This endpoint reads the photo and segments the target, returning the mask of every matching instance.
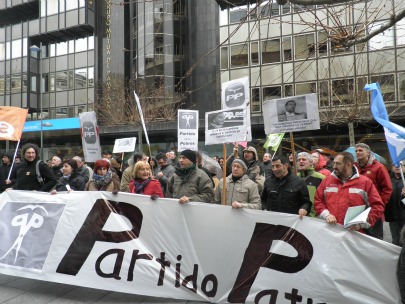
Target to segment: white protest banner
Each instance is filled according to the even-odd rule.
[[[219,144],[235,142],[240,142],[247,141],[246,109],[245,107],[238,107],[240,108],[235,108],[210,112],[205,113],[205,145],[215,144]]]
[[[159,199],[155,201],[146,196],[123,193],[115,194],[97,191],[50,194],[46,193],[16,190],[3,192],[0,197],[0,221],[2,225],[2,241],[0,245],[0,273],[16,276],[107,290],[160,297],[223,303],[270,303],[385,304],[400,303],[396,269],[400,247],[373,238],[358,232],[346,230],[340,225],[330,225],[323,220],[305,217],[301,220],[295,215],[248,209],[233,209],[229,206],[192,202],[182,205],[173,199]]]
[[[317,93],[304,95],[264,101],[263,110],[263,115],[266,134],[290,132],[313,130],[320,129],[319,109],[318,108]]]
[[[199,112],[192,110],[186,110],[178,109],[178,151],[180,152],[189,149],[194,151],[198,151],[198,142]]]
[[[117,153],[132,152],[135,150],[136,141],[136,137],[132,137],[130,138],[126,138],[116,139],[115,142],[113,150],[113,153]]]
[[[96,114],[93,110],[90,112],[83,112],[79,114],[80,125],[81,131],[83,151],[84,157],[86,162],[94,162],[101,159],[101,150],[98,129]]]
[[[250,117],[250,97],[249,78],[247,77],[237,79],[222,83],[221,102],[222,109],[230,109],[242,107],[246,107],[246,117],[247,133],[247,137],[245,141],[251,141],[252,137]]]
[[[139,98],[134,90],[134,94],[137,105],[138,110],[141,120],[143,128],[145,135],[146,140],[148,145],[150,145],[150,144],[146,128],[144,118],[143,113],[140,102]]]

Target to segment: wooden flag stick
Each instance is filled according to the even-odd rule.
[[[296,163],[295,150],[294,139],[293,132],[290,132],[291,149],[292,153],[293,161],[293,167],[294,175],[297,175],[297,168]]]
[[[226,205],[226,164],[227,154],[226,145],[224,142],[223,147],[223,157],[224,161],[223,170],[223,179],[222,177],[223,182],[223,186],[221,200],[222,205]]]

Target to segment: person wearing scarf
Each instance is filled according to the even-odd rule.
[[[233,160],[231,168],[233,173],[226,177],[226,205],[230,205],[235,209],[243,208],[256,209],[261,209],[261,199],[259,193],[257,184],[251,180],[249,178],[246,174],[247,170],[247,167],[244,161],[238,158]],[[217,204],[221,204],[221,200],[223,189],[223,183],[222,179],[221,179],[216,190],[215,195],[215,201]]]
[[[134,168],[133,175],[135,178],[130,182],[129,187],[130,193],[147,195],[151,195],[151,199],[155,199],[159,197],[163,198],[164,197],[161,186],[158,180],[152,178],[152,174],[151,169],[149,163],[143,161],[139,161],[141,162],[136,163]]]
[[[77,162],[73,159],[71,160],[67,160],[63,162],[62,173],[64,174],[59,178],[54,190],[51,191],[51,194],[56,194],[61,191],[69,191],[67,192],[76,191],[83,191],[85,187],[86,183],[84,178],[77,173],[78,169]]]
[[[190,201],[212,203],[214,199],[213,184],[207,174],[196,166],[196,152],[188,149],[181,152],[180,157],[180,168],[176,168],[175,172],[168,182],[167,193],[172,197],[178,199],[180,204],[184,204],[190,202]]]
[[[112,194],[117,194],[120,188],[120,184],[118,180],[114,177],[110,168],[110,163],[104,159],[100,159],[95,162],[94,167],[93,179],[87,183],[85,187],[85,191],[108,191],[114,193]]]

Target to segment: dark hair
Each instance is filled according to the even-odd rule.
[[[339,155],[343,156],[343,162],[346,163],[348,162],[352,164],[354,163],[354,158],[352,154],[348,152],[340,152],[338,153],[333,157],[337,158],[335,157]]]
[[[156,156],[156,160],[163,159],[165,161],[167,161],[167,157],[165,153],[158,153]]]
[[[293,102],[294,102],[295,106],[297,104],[295,100],[289,100],[285,103],[285,107],[288,103]]]
[[[276,157],[275,155],[272,159],[272,162],[274,162],[278,160],[281,160],[279,161],[283,164],[289,164],[289,161],[283,156],[276,155]]]
[[[31,143],[29,143],[25,144],[22,148],[22,155],[25,155],[26,151],[31,148],[33,148],[35,150],[36,156],[35,160],[39,158],[39,151],[40,151],[39,147],[35,144]]]
[[[103,153],[103,155],[108,155],[108,154],[112,155],[112,152],[108,150],[105,150]]]
[[[72,169],[72,171],[71,176],[73,177],[77,176],[78,168],[77,161],[73,159],[68,159],[70,160],[64,160],[63,162],[63,166],[65,163],[68,164]]]
[[[135,164],[137,161],[142,160],[145,154],[141,152],[136,152],[138,153],[134,153],[133,158]]]

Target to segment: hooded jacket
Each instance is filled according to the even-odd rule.
[[[12,177],[10,176],[11,184],[6,184],[5,182],[8,178],[9,173],[11,169],[11,164],[9,165],[5,165],[2,163],[1,162],[0,169],[0,193],[4,192],[6,189],[12,187],[15,182],[15,179],[11,179]],[[7,151],[9,152],[3,153],[1,157],[6,156],[10,159],[11,163],[13,161],[13,157],[14,155],[11,151]],[[15,166],[14,169],[12,170],[15,170]]]
[[[243,150],[244,153],[246,151],[253,152],[254,156],[254,158],[252,161],[248,162],[245,158],[241,157],[241,158],[245,163],[247,167],[247,171],[246,174],[252,181],[256,183],[258,187],[259,193],[260,195],[263,191],[265,178],[264,174],[264,170],[259,160],[259,158],[257,152],[255,148],[251,146],[250,146]],[[232,172],[231,167],[232,163],[235,158],[233,155],[227,159],[226,164],[227,168],[227,172]]]
[[[312,165],[311,167],[304,171],[298,171],[297,175],[302,178],[305,182],[307,186],[309,194],[310,199],[312,203],[312,205],[310,215],[311,217],[315,217],[316,213],[314,208],[314,204],[315,194],[317,189],[325,177],[324,175],[318,172],[317,173]]]
[[[324,219],[330,214],[334,215],[338,223],[343,225],[345,216],[348,208],[354,206],[366,205],[371,207],[368,219],[369,224],[372,226],[383,216],[384,209],[384,205],[378,192],[371,180],[359,174],[357,168],[352,166],[354,174],[345,183],[333,173],[324,179],[317,189],[314,202],[316,214]]]
[[[315,166],[315,171],[320,173],[324,175],[324,176],[328,176],[331,175],[331,171],[329,171],[326,167],[327,163],[325,159],[322,154],[318,153],[319,155],[319,161]]]
[[[366,165],[362,167],[356,162],[355,163],[360,175],[366,176],[371,180],[378,191],[384,204],[387,204],[391,196],[392,192],[392,186],[390,178],[388,171],[385,166],[376,160],[374,156],[371,153],[369,159]]]

